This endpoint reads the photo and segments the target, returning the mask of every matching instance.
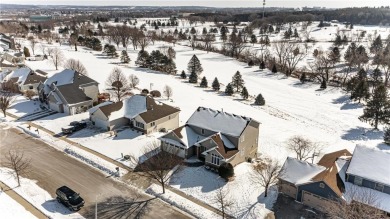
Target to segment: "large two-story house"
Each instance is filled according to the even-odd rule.
[[[199,106],[189,119],[184,126],[178,128],[166,134],[159,138],[162,142],[162,146],[169,148],[176,149],[167,151],[178,151],[177,155],[184,158],[189,158],[195,156],[199,159],[205,162],[206,166],[217,167],[225,162],[230,163],[234,166],[240,163],[251,159],[257,156],[259,132],[260,123],[251,118]]]
[[[369,148],[357,145],[352,155],[347,150],[343,150],[324,155],[317,164],[311,164],[305,161],[301,161],[294,158],[288,157],[285,162],[279,175],[278,187],[280,192],[295,199],[297,201],[319,210],[325,210],[330,207],[334,206],[334,202],[339,201],[348,203],[355,202],[359,202],[380,210],[389,215],[390,211],[390,170],[389,165],[390,157],[390,153],[383,151]],[[364,197],[370,195],[374,196],[370,198]],[[370,199],[376,201],[367,203]]]
[[[92,107],[94,102],[97,102],[98,98],[98,82],[88,77],[73,70],[66,69],[49,77],[44,83],[41,83],[38,87],[38,92],[41,102],[47,103],[50,109],[61,113],[65,113],[71,115],[81,113],[86,111]]]
[[[106,130],[113,130],[123,126],[127,125],[146,134],[148,134],[159,131],[164,131],[176,129],[179,125],[179,117],[180,109],[154,100],[152,97],[144,95],[134,95],[122,101],[114,103],[112,102],[105,102],[98,105],[89,110],[90,115],[90,119],[94,125]]]
[[[6,74],[0,83],[2,88],[3,89],[10,90],[10,91],[23,93],[29,90],[36,92],[37,92],[37,89],[38,85],[46,80],[45,76],[26,67],[22,68],[20,68],[13,71],[8,74]]]

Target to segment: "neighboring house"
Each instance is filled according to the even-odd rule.
[[[8,61],[2,58],[0,60],[0,68],[3,72],[3,70],[7,70],[12,71],[18,69],[18,65]]]
[[[98,91],[98,82],[92,79],[73,70],[66,69],[49,77],[44,83],[39,84],[38,88],[38,92],[40,100],[48,104],[50,109],[54,110],[61,113],[65,113],[71,115],[81,113],[86,111],[92,107],[94,102],[97,102]]]
[[[37,73],[28,68],[21,68],[13,71],[7,75],[3,79],[1,83],[3,89],[7,89],[15,92],[19,92],[22,93],[28,90],[32,90],[36,92],[37,92],[37,88],[39,84],[46,80],[46,77]]]
[[[9,49],[15,49],[15,42],[13,37],[10,37],[2,33],[0,33],[0,44],[2,44],[6,46],[2,48]]]
[[[354,153],[350,154],[347,150],[343,150],[324,155],[317,164],[311,164],[305,161],[301,161],[294,158],[288,157],[285,162],[279,175],[278,187],[280,192],[295,199],[297,201],[319,210],[332,206],[330,202],[339,201],[344,201],[348,203],[353,201],[360,202],[381,210],[385,213],[389,214],[390,210],[390,170],[389,165],[390,157],[390,153],[361,146],[356,146]],[[367,194],[373,194],[372,200],[377,200],[372,203],[365,203]]]
[[[5,52],[2,56],[3,59],[18,66],[23,66],[25,62],[25,57],[23,52]]]
[[[176,129],[179,125],[179,109],[166,104],[157,102],[151,97],[143,95],[135,95],[122,101],[115,103],[109,102],[105,102],[98,105],[89,110],[90,114],[90,119],[95,126],[108,130],[116,129],[122,126],[127,125],[146,134],[159,131]]]
[[[259,130],[260,123],[251,118],[228,113],[203,107],[199,107],[189,119],[185,125],[170,132],[159,138],[162,142],[162,146],[169,147],[179,154],[177,155],[184,158],[188,158],[195,156],[199,159],[205,162],[206,165],[216,168],[225,162],[230,163],[234,166],[240,163],[251,159],[257,157]]]

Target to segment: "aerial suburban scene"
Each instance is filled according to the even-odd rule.
[[[375,219],[390,218],[390,0],[207,0],[194,1],[186,0],[85,0],[0,0],[0,219],[133,219],[185,219],[189,218],[210,219]]]

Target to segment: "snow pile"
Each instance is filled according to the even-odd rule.
[[[28,211],[21,205],[5,193],[0,191],[0,208],[1,216],[4,218],[10,218],[29,219],[35,219],[36,217]]]
[[[192,215],[197,218],[203,218],[207,219],[216,218],[222,217],[217,214],[192,202],[187,200],[187,199],[168,190],[165,191],[165,195],[161,193],[161,186],[155,185],[157,184],[152,184],[146,191],[146,193],[156,196],[168,203],[177,207],[191,215]]]
[[[83,218],[80,214],[71,212],[64,206],[56,201],[53,197],[51,197],[49,193],[38,186],[35,181],[24,178],[21,178],[21,186],[17,188],[17,182],[13,176],[9,175],[10,169],[4,168],[0,168],[0,180],[6,184],[11,188],[17,193],[33,205],[45,214],[52,218],[80,219]],[[3,214],[0,216],[4,216]]]
[[[255,184],[247,178],[251,174],[252,168],[250,163],[243,163],[235,166],[235,177],[233,181],[227,183],[215,173],[207,170],[203,167],[186,167],[181,170],[170,180],[169,185],[186,193],[187,195],[192,196],[204,202],[217,208],[219,208],[218,204],[214,201],[219,187],[221,187],[228,192],[229,199],[234,200],[234,206],[227,212],[237,218],[263,218],[270,213],[274,202],[276,201],[278,192],[277,192],[276,187],[271,187],[268,192],[268,197],[264,198],[264,188]]]

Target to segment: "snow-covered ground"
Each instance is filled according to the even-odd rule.
[[[17,188],[17,182],[13,176],[9,174],[10,169],[4,168],[0,168],[0,180],[6,184],[21,196],[41,211],[52,218],[66,218],[77,219],[84,218],[80,214],[69,211],[66,207],[59,203],[58,203],[56,199],[52,197],[49,193],[38,186],[34,180],[30,180],[25,178],[21,178],[21,186]],[[3,218],[3,214],[1,211],[1,217]],[[15,218],[14,216],[10,218]]]
[[[13,100],[12,106],[6,111],[16,116],[21,117],[21,116],[37,112],[41,110],[40,107],[40,102],[38,101],[33,100],[31,101],[28,100],[24,97],[20,95],[19,95],[17,96],[16,96],[14,102]]]
[[[35,219],[36,217],[28,211],[21,205],[5,193],[0,191],[0,213],[2,218],[6,218],[23,219]]]
[[[275,187],[270,188],[267,197],[264,197],[264,188],[252,182],[249,178],[252,171],[253,171],[250,163],[242,163],[235,167],[235,176],[233,181],[227,182],[221,178],[216,173],[206,170],[203,166],[199,167],[185,167],[178,172],[170,181],[169,184],[173,187],[179,189],[187,194],[215,207],[219,209],[219,205],[215,200],[215,198],[219,188],[223,188],[224,191],[228,191],[227,195],[228,199],[233,200],[234,204],[228,212],[232,215],[238,218],[262,218],[269,213],[277,197],[277,191]]]

